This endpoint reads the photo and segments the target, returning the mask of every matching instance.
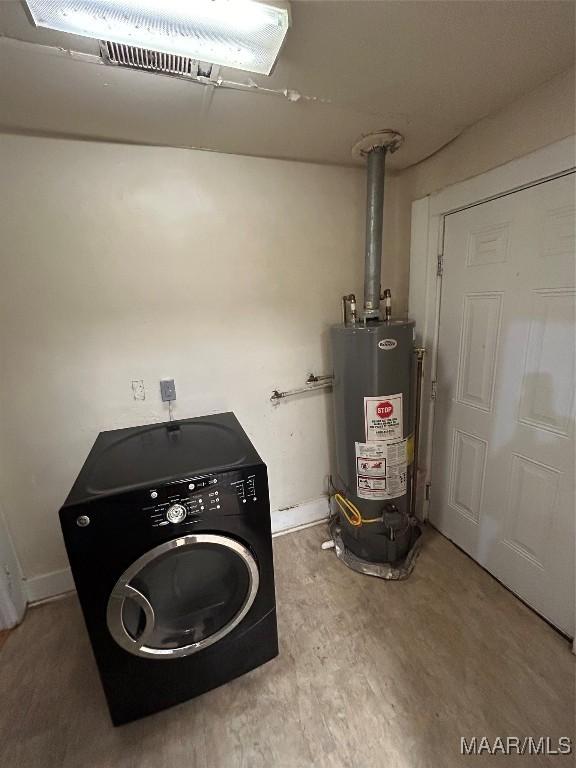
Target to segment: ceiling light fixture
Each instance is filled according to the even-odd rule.
[[[290,25],[289,6],[287,2],[262,2],[256,0],[140,0],[26,0],[35,25],[63,32],[130,45],[266,75],[271,73]]]

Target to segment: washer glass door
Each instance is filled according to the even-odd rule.
[[[259,580],[257,564],[249,550],[237,541],[226,536],[206,534],[184,536],[155,547],[132,564],[118,580],[109,599],[107,613],[108,629],[118,644],[135,655],[163,659],[185,656],[198,651],[221,639],[239,624],[250,608],[256,596]]]

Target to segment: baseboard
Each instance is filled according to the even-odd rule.
[[[327,525],[327,517],[324,517],[319,520],[315,520],[311,522],[300,525],[276,532],[272,534],[272,538],[275,539],[286,535],[290,535],[297,532],[321,525]]]
[[[286,509],[274,511],[271,516],[273,534],[277,534],[324,520],[328,517],[329,509],[328,498],[324,496]]]
[[[28,603],[33,604],[74,590],[75,588],[70,568],[61,570],[23,580],[24,589],[27,596]]]
[[[274,536],[320,522],[328,517],[329,509],[327,497],[322,497],[289,508],[272,512],[272,531]],[[73,591],[75,588],[70,568],[65,569],[23,580],[23,584],[28,603],[32,604],[56,597],[62,594]]]

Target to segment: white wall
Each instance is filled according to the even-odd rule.
[[[320,497],[329,465],[330,398],[318,393],[272,408],[268,399],[272,388],[298,386],[310,370],[330,370],[326,329],[340,318],[340,296],[353,290],[361,296],[365,191],[363,171],[201,152],[0,135],[0,268],[0,456],[0,498],[26,577],[31,580],[67,566],[56,514],[98,431],[167,418],[159,399],[158,379],[173,375],[177,385],[176,418],[227,409],[235,411],[269,465],[273,509],[277,510]],[[433,157],[387,180],[382,284],[393,289],[396,313],[403,314],[407,307],[411,201],[571,134],[574,129],[574,71],[560,76],[469,129]],[[133,401],[129,381],[144,378],[148,394],[145,402]]]
[[[575,130],[576,88],[575,69],[570,69],[467,129],[452,142],[426,160],[398,173],[392,181],[395,191],[394,201],[396,217],[389,246],[399,263],[395,268],[401,277],[398,286],[400,303],[407,301],[409,269],[411,202],[460,181],[470,178],[574,134]]]
[[[407,170],[403,175],[404,181],[409,183],[411,192],[415,199],[508,162],[575,133],[576,72],[572,69],[561,74],[517,100],[498,112],[488,116],[469,128],[443,149],[424,161]]]
[[[174,376],[177,390],[175,418],[233,409],[269,466],[272,509],[277,510],[322,496],[329,467],[330,397],[314,393],[274,407],[268,402],[272,389],[300,386],[309,371],[325,372],[330,369],[326,330],[340,318],[340,296],[361,287],[364,208],[364,171],[183,150],[6,136],[0,138],[0,216],[2,276],[0,286],[0,408],[4,414],[1,427],[4,460],[0,479],[5,512],[26,577],[30,579],[67,567],[56,514],[99,431],[167,419],[167,410],[159,400],[158,380]],[[147,398],[143,403],[132,400],[131,379],[145,379]]]

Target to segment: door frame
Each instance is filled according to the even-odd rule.
[[[434,491],[431,471],[435,410],[435,386],[438,357],[445,219],[449,215],[576,171],[576,136],[570,136],[482,174],[450,186],[438,192],[412,202],[409,292],[409,316],[416,322],[416,344],[425,348],[423,389],[418,464],[421,469],[416,498],[416,507],[419,518],[428,520],[431,495]],[[573,652],[576,653],[576,637],[573,644]]]
[[[20,623],[26,611],[27,601],[23,586],[22,571],[5,518],[2,506],[0,501],[0,629],[9,629]]]

